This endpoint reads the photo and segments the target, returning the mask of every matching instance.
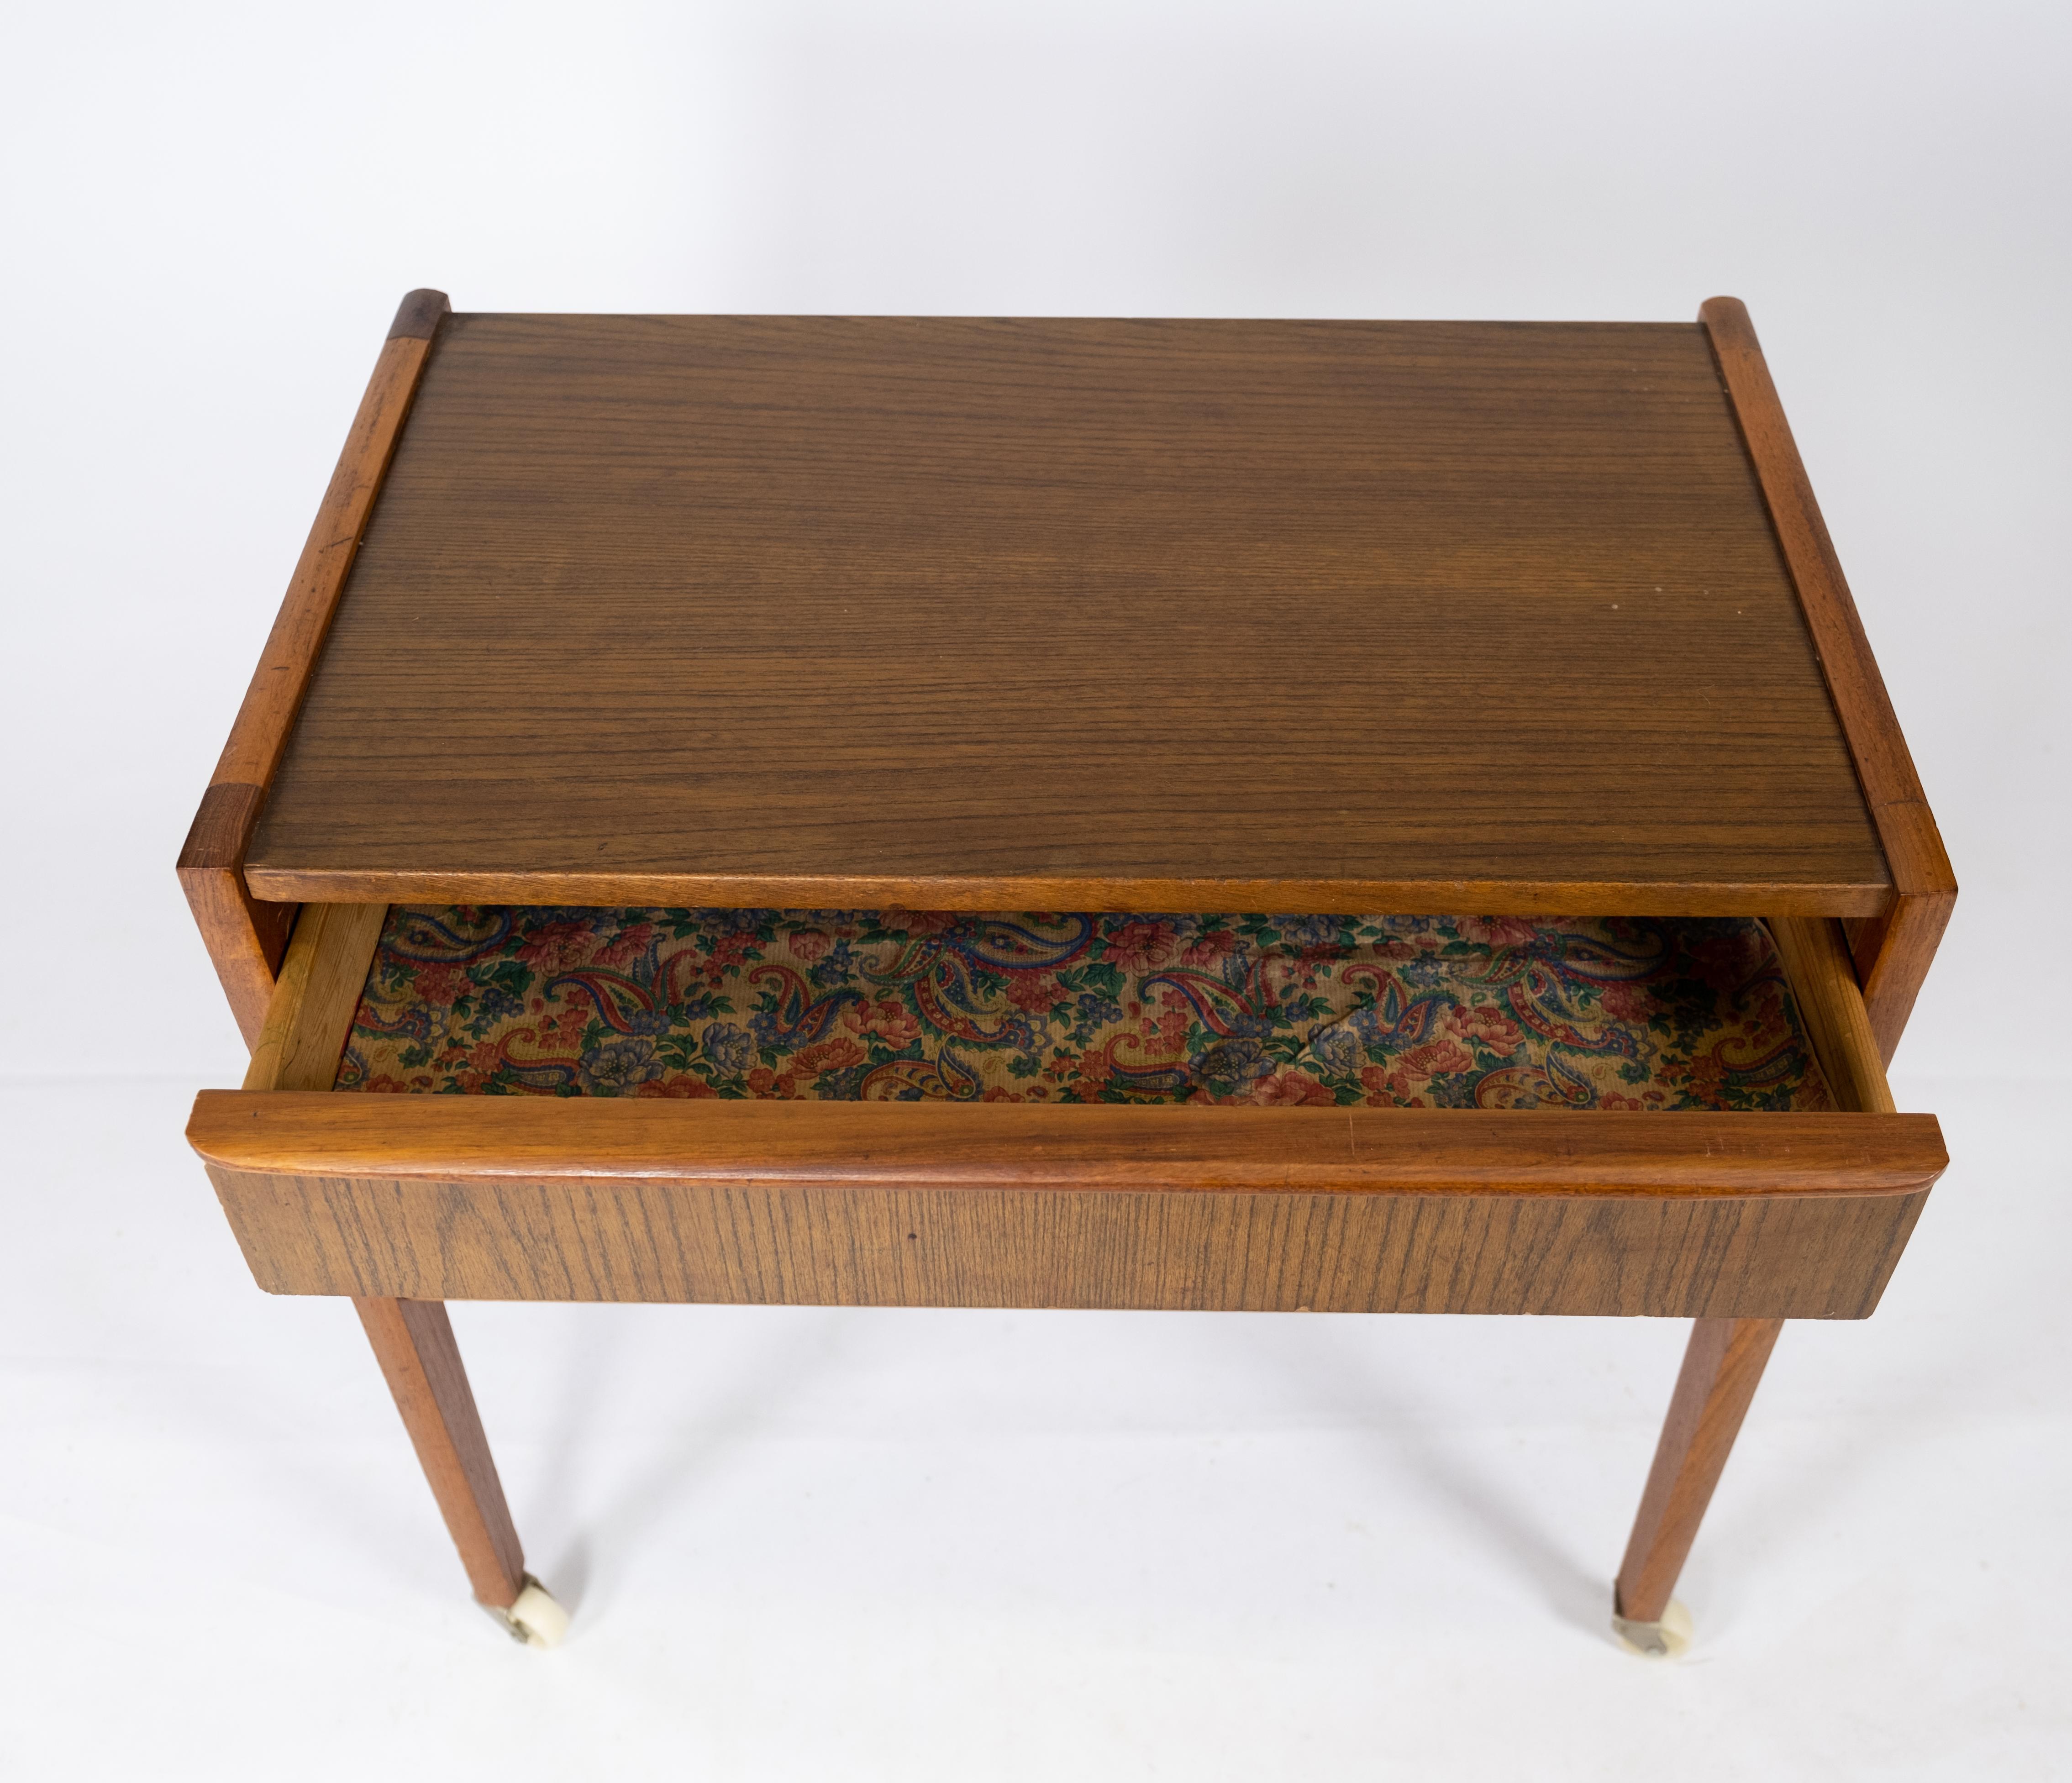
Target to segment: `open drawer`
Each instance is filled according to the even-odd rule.
[[[259,1284],[271,1292],[401,1297],[1848,1318],[1873,1309],[1946,1156],[1934,1117],[1895,1113],[1840,926],[1831,919],[1103,917],[309,905],[302,912],[245,1089],[200,1095],[189,1128]]]

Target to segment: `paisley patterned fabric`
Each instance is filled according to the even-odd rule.
[[[444,1093],[1083,1102],[1178,1102],[1517,1108],[1802,1110],[1832,1107],[1766,931],[1754,920],[1205,914],[965,914],[907,911],[397,906],[390,911],[336,1082],[339,1090]]]

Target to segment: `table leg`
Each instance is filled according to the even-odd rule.
[[[1696,1320],[1616,1585],[1615,1615],[1625,1625],[1659,1625],[1783,1323],[1782,1320],[1718,1318]]]
[[[479,1601],[499,1612],[510,1610],[527,1586],[523,1556],[443,1302],[389,1298],[356,1298],[354,1302]]]

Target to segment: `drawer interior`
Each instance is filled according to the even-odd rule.
[[[1819,1111],[1836,1107],[1770,932],[1756,918],[1541,918],[1213,914],[1089,914],[396,906],[385,914],[343,1042],[333,1087],[368,1092],[666,1098],[1651,1111]]]
[[[1895,1113],[1839,926],[1831,919],[1298,918],[308,905],[302,910],[243,1091],[202,1092],[189,1128],[259,1283],[274,1292],[448,1298],[716,1300],[766,1303],[1863,1317],[1874,1307],[1946,1156],[1932,1116]]]

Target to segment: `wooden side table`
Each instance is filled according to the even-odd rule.
[[[1884,1074],[1955,897],[1954,879],[1742,306],[1715,298],[1693,325],[461,315],[425,290],[405,298],[179,865],[195,915],[254,1055],[244,1089],[201,1095],[189,1131],[262,1288],[354,1298],[481,1601],[537,1641],[561,1618],[524,1566],[442,1304],[450,1298],[1608,1313],[1697,1321],[1615,1592],[1615,1627],[1643,1652],[1681,1642],[1670,1593],[1783,1319],[1869,1314],[1946,1159],[1933,1117],[1896,1113]]]

